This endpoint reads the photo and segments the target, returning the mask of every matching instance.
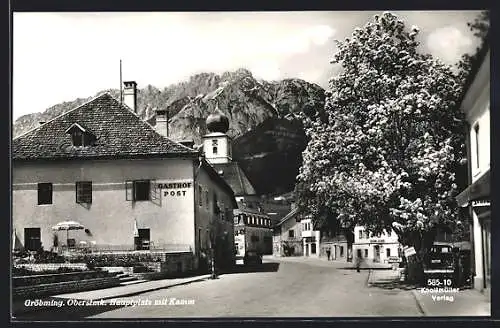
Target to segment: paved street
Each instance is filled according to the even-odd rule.
[[[347,263],[322,261],[317,259],[297,258],[271,259],[266,260],[260,270],[241,269],[238,273],[224,274],[215,280],[191,277],[192,283],[166,288],[170,282],[166,280],[132,285],[119,292],[122,287],[72,294],[61,295],[55,298],[61,300],[79,300],[83,302],[93,299],[108,298],[115,293],[117,302],[113,303],[113,298],[105,300],[105,304],[80,305],[76,304],[39,310],[19,316],[20,320],[66,320],[85,319],[170,318],[197,317],[335,317],[453,315],[489,315],[489,303],[479,294],[472,291],[462,291],[454,295],[454,302],[437,302],[432,300],[430,295],[423,295],[411,287],[397,282],[398,271],[388,270],[363,270],[359,273],[352,269]],[[141,288],[151,290],[139,294]]]
[[[413,297],[409,291],[391,291],[367,287],[369,271],[358,272],[328,266],[329,263],[274,262],[276,263],[265,263],[265,272],[238,273],[222,275],[219,279],[157,291],[140,295],[140,299],[148,299],[152,301],[166,299],[193,300],[195,305],[164,305],[121,308],[94,316],[94,318],[140,318],[144,317],[155,318],[178,317],[218,317],[222,316],[239,317],[298,316],[302,317],[333,316],[341,316],[404,315],[417,316],[421,314]]]
[[[119,298],[120,304],[110,304],[103,306],[74,307],[71,311],[55,309],[49,313],[32,313],[28,317],[46,320],[89,318],[169,318],[192,317],[309,317],[362,316],[418,316],[422,315],[410,290],[393,290],[369,286],[368,281],[371,272],[365,269],[358,274],[355,270],[345,269],[345,265],[336,265],[330,262],[316,261],[287,261],[267,260],[259,272],[242,272],[221,275],[218,280],[207,280],[186,285],[149,292],[131,297]],[[134,306],[122,306],[126,301],[145,304]]]

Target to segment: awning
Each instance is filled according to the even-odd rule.
[[[468,205],[470,201],[479,200],[486,200],[490,198],[490,170],[489,170],[480,177],[480,178],[470,185],[462,192],[458,195],[456,197],[457,202],[459,206],[463,207]]]

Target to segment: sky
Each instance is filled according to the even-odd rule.
[[[183,12],[101,13],[42,13],[14,12],[13,20],[13,119],[29,113],[40,112],[58,103],[93,96],[99,91],[112,88],[118,89],[120,80],[119,70],[121,58],[123,81],[134,80],[141,89],[149,84],[161,89],[169,85],[187,80],[191,75],[202,72],[220,73],[241,68],[249,69],[257,79],[276,80],[293,77],[303,79],[327,88],[329,79],[336,70],[330,62],[335,52],[335,40],[341,40],[382,12],[303,11],[299,12]],[[417,25],[420,29],[421,51],[430,53],[449,64],[455,64],[463,53],[472,52],[478,43],[466,25],[480,13],[476,11],[393,12],[402,18],[408,26]]]

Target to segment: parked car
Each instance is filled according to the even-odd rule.
[[[247,251],[244,256],[243,261],[244,265],[261,265],[262,263],[262,256],[256,251]]]
[[[453,252],[453,246],[449,243],[435,242],[427,254],[424,259],[424,277],[426,282],[430,279],[439,279],[439,286],[443,287],[450,286],[456,278],[455,274],[456,266],[455,256]]]

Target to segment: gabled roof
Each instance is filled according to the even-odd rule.
[[[14,139],[12,143],[12,155],[14,161],[43,160],[92,159],[117,158],[171,157],[198,157],[198,152],[171,140],[157,133],[152,126],[145,122],[128,108],[109,94],[105,93],[82,105],[61,115],[30,131]],[[71,127],[78,125],[95,133],[96,140],[94,146],[80,147],[73,147],[71,136],[65,132]]]
[[[290,211],[287,215],[276,224],[276,226],[280,226],[285,222],[292,218],[296,217],[296,216],[299,212],[298,208],[294,208],[294,209]]]
[[[256,191],[246,175],[237,162],[230,162],[228,163],[212,164],[215,169],[218,173],[222,173],[221,176],[231,187],[233,189],[235,196],[251,195],[255,195]]]
[[[270,218],[269,215],[264,212],[261,212],[255,209],[247,208],[239,208],[235,210],[235,214],[244,214],[253,215],[261,217]]]
[[[89,130],[85,128],[81,125],[77,123],[75,123],[69,127],[65,132],[66,133],[67,133],[71,131],[76,128],[83,132],[87,132]]]

